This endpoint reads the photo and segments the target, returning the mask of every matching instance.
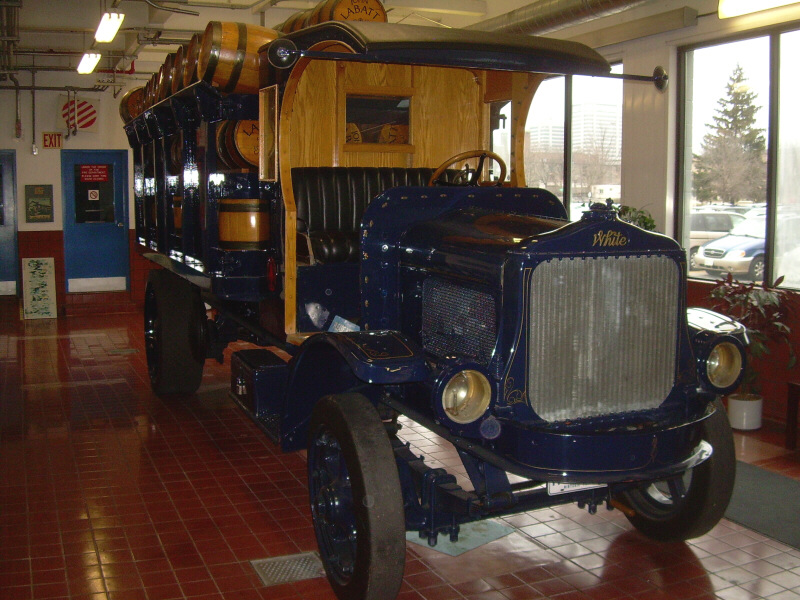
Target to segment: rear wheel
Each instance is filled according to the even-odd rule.
[[[641,532],[651,538],[660,541],[681,541],[702,536],[713,528],[723,516],[733,491],[736,463],[733,436],[725,410],[720,400],[715,400],[715,413],[705,420],[703,426],[703,438],[713,446],[713,453],[711,457],[696,467],[677,477],[657,482],[649,482],[634,490],[624,493],[624,503],[636,513],[628,516],[629,521]]]
[[[181,278],[165,270],[154,270],[149,273],[145,295],[144,324],[146,355],[152,390],[157,394],[194,393],[201,383],[205,355],[204,343],[206,318],[204,305],[196,288]]]
[[[313,409],[309,431],[308,467],[311,510],[320,553],[329,581],[338,598],[342,600],[385,600],[395,598],[402,582],[405,556],[405,518],[399,478],[390,442],[385,427],[373,405],[360,394],[342,394],[324,397]]]

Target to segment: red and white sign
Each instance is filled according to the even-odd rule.
[[[109,165],[102,164],[96,165],[89,165],[85,164],[83,165],[79,165],[80,169],[80,182],[105,182],[109,181]]]
[[[64,95],[61,105],[61,118],[63,119],[64,127],[70,130],[89,131],[95,131],[98,117],[98,113],[96,105],[97,101],[78,98],[76,102],[75,98],[71,98],[67,101]]]

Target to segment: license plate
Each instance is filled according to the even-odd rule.
[[[608,486],[605,484],[586,484],[560,483],[548,482],[547,487],[548,495],[556,495],[591,489],[603,488]]]
[[[705,258],[704,261],[704,265],[710,267],[714,266],[714,260],[712,259]]]

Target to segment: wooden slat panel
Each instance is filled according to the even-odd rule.
[[[411,87],[412,83],[411,67],[404,65],[370,64],[363,63],[339,63],[341,68],[344,73],[343,84],[347,87],[379,86],[396,87]]]
[[[337,122],[337,93],[335,63],[331,61],[311,61],[299,82],[291,119],[291,134],[292,138],[291,159],[292,166],[327,166],[333,164],[336,148]]]
[[[483,106],[480,79],[469,70],[426,67],[414,67],[413,87],[417,90],[412,103],[410,137],[416,149],[413,162],[414,167],[435,167],[451,156],[467,150],[488,147],[481,138]]]

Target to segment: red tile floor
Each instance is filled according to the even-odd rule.
[[[55,320],[21,321],[15,299],[0,299],[0,600],[68,598],[102,600],[234,599],[238,600],[333,599],[325,578],[265,588],[248,561],[316,549],[307,505],[304,456],[282,454],[227,397],[228,368],[209,360],[200,391],[192,397],[163,400],[149,392],[139,314],[77,316]],[[724,520],[708,535],[685,544],[656,544],[637,534],[618,511],[600,510],[594,517],[574,506],[528,512],[504,520],[516,529],[512,534],[455,558],[409,542],[402,600],[640,599],[687,599],[696,598],[800,600],[800,551]],[[740,458],[800,479],[800,454],[783,451],[781,432],[765,427],[759,434],[736,435]],[[433,462],[453,465],[455,456],[424,430],[406,426],[405,437]]]

